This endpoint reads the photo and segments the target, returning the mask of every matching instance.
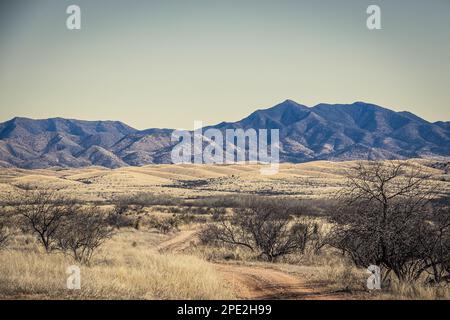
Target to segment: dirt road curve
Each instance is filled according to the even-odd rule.
[[[300,276],[296,276],[277,270],[270,268],[222,263],[214,263],[213,265],[234,290],[238,298],[243,299],[320,299],[329,300],[344,299],[343,295],[335,293],[328,293],[323,290],[317,290],[307,286]],[[191,243],[196,241],[198,229],[181,231],[167,241],[161,243],[157,248],[159,252],[167,252],[178,253],[189,247]]]
[[[218,271],[221,272],[224,278],[233,288],[238,298],[245,299],[307,299],[335,300],[344,298],[341,295],[323,292],[307,287],[303,281],[298,277],[274,269],[251,266],[246,266],[227,264],[214,264]]]
[[[176,253],[181,252],[186,249],[191,245],[191,242],[195,242],[197,237],[197,233],[199,232],[199,229],[194,229],[188,230],[178,232],[175,236],[159,244],[156,249],[160,252],[169,252]]]

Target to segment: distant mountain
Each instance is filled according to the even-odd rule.
[[[35,120],[24,118],[15,118],[0,125],[0,163],[25,168],[43,168],[52,166],[77,167],[86,166],[94,164],[115,168],[127,164],[109,150],[116,142],[126,136],[138,131],[120,122],[104,121],[83,121],[58,118],[43,120]]]
[[[298,162],[316,160],[384,159],[398,159],[431,156],[450,156],[450,127],[449,122],[443,122],[431,123],[409,112],[397,112],[371,104],[360,102],[349,104],[320,104],[310,108],[290,100],[286,101],[269,109],[257,111],[240,121],[232,123],[222,123],[214,127],[222,130],[236,128],[249,129],[276,128],[280,130],[281,154],[281,161]]]
[[[431,123],[409,112],[396,112],[376,105],[360,102],[349,104],[321,104],[308,108],[289,99],[271,108],[256,111],[238,122],[224,122],[211,127],[224,131],[228,129],[280,129],[280,160],[284,162],[300,162],[316,160],[391,159],[400,159],[416,157],[450,156],[450,122],[439,122]],[[97,165],[114,168],[130,165],[135,166],[156,163],[171,163],[170,153],[174,144],[171,140],[172,129],[151,129],[140,131],[118,121],[83,121],[58,118],[42,120],[35,120],[24,118],[16,118],[0,124],[0,167],[43,168],[55,166],[60,167],[78,167]]]

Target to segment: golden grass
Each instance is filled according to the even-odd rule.
[[[182,255],[160,254],[154,251],[152,242],[145,238],[149,236],[139,232],[123,231],[113,239],[109,241],[95,259],[91,266],[81,266],[81,290],[70,291],[66,289],[66,280],[68,275],[64,272],[68,266],[75,264],[71,259],[61,254],[46,254],[37,248],[35,243],[30,243],[27,250],[18,250],[14,248],[7,251],[0,252],[0,297],[25,299],[29,298],[48,299],[229,299],[234,297],[216,271],[209,264],[195,257]]]
[[[315,254],[311,248],[307,248],[305,254],[294,254],[283,257],[276,263],[270,263],[260,260],[257,254],[251,252],[247,249],[238,247],[197,245],[186,252],[206,260],[215,262],[232,261],[239,264],[259,266],[265,268],[271,268],[295,275],[306,281],[311,288],[318,287],[331,292],[344,292],[349,293],[348,298],[355,299],[367,299],[412,300],[416,299],[431,300],[441,299],[450,300],[450,285],[428,286],[422,283],[409,284],[392,281],[391,287],[387,289],[369,291],[365,285],[369,274],[364,268],[355,267],[351,261],[335,249],[328,247],[323,247],[319,254]],[[318,223],[320,231],[325,233],[330,230],[331,225],[321,218],[306,218]]]
[[[274,192],[302,198],[315,198],[332,197],[334,192],[342,186],[345,170],[356,163],[354,161],[340,162],[317,161],[308,163],[293,164],[285,163],[280,164],[279,172],[272,176],[264,176],[260,174],[261,165],[168,165],[150,165],[142,167],[126,167],[115,169],[110,169],[95,167],[57,170],[53,169],[30,170],[14,169],[0,169],[0,199],[9,195],[26,186],[43,187],[51,187],[71,195],[81,200],[109,200],[116,195],[142,192],[144,188],[155,194],[166,195],[183,198],[202,197],[227,194],[251,194],[261,192],[266,193]],[[183,188],[173,187],[181,180],[202,180],[212,179],[206,188]],[[433,174],[436,178],[443,177],[444,171],[427,167],[427,160],[407,160],[412,165],[421,166],[424,171]],[[433,183],[447,184],[437,179]]]
[[[185,250],[183,255],[173,254],[159,254],[154,248],[164,240],[165,236],[147,231],[120,230],[119,234],[106,243],[93,262],[91,267],[82,267],[82,291],[70,291],[66,289],[66,268],[74,263],[70,258],[59,254],[46,255],[32,238],[18,235],[7,251],[0,251],[0,298],[81,299],[223,299],[235,297],[227,285],[207,261],[233,260],[245,264],[258,264],[270,268],[276,268],[303,277],[313,286],[324,286],[332,290],[366,294],[365,282],[368,275],[364,269],[356,268],[338,252],[328,249],[315,256],[310,250],[304,255],[291,255],[274,264],[259,261],[257,255],[245,250],[222,247],[194,246]],[[64,170],[40,170],[0,169],[0,199],[8,200],[10,195],[16,193],[19,187],[27,185],[50,187],[85,201],[98,200],[109,200],[116,195],[137,193],[146,190],[161,196],[188,198],[242,194],[266,191],[281,193],[298,198],[318,198],[329,197],[342,186],[344,171],[355,162],[334,162],[319,161],[302,164],[281,164],[279,173],[273,176],[261,176],[257,165],[202,166],[190,165],[153,165],[136,168],[121,168],[113,170],[98,167]],[[450,299],[449,287],[430,287],[418,284],[412,285],[394,283],[389,292],[370,293],[369,298],[396,299]],[[209,189],[179,188],[171,185],[183,179],[208,179],[217,177],[208,185]],[[409,160],[414,165],[424,165],[423,169],[437,177],[432,182],[448,188],[449,184],[437,178],[446,176],[443,171],[426,166],[427,160]],[[157,210],[148,210],[155,216],[168,215]],[[321,232],[329,231],[329,224],[322,223]],[[180,228],[195,228],[195,224]]]
[[[385,299],[408,300],[450,300],[450,285],[430,286],[419,283],[410,284],[406,283],[400,283],[396,281],[392,283],[390,292],[386,293],[382,293],[380,298]]]

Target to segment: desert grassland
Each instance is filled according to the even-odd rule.
[[[158,252],[158,245],[177,234],[164,235],[147,230],[135,230],[129,227],[118,231],[116,235],[98,252],[90,266],[81,266],[82,290],[71,291],[66,289],[66,268],[71,265],[79,265],[73,259],[60,253],[46,254],[33,237],[27,235],[17,236],[7,250],[0,251],[0,299],[236,299],[232,283],[226,282],[215,268],[215,264],[241,265],[281,271],[301,279],[311,288],[318,288],[322,291],[339,294],[341,299],[450,299],[450,291],[448,287],[431,287],[419,284],[411,285],[394,282],[389,292],[368,292],[365,286],[367,274],[365,269],[355,267],[346,259],[333,250],[323,250],[319,256],[308,250],[302,255],[290,255],[275,263],[262,262],[257,256],[247,250],[240,248],[205,246],[190,238],[190,246],[175,253],[163,250]],[[197,224],[183,226],[180,232],[199,229]]]
[[[308,246],[303,254],[291,254],[283,257],[276,263],[263,262],[256,254],[244,248],[227,246],[205,246],[198,244],[188,248],[185,253],[199,257],[204,260],[212,262],[221,262],[233,264],[259,267],[283,271],[306,281],[308,288],[320,288],[320,291],[339,295],[339,299],[386,300],[450,300],[450,285],[430,286],[420,283],[400,283],[396,280],[392,281],[391,286],[388,290],[378,291],[367,291],[366,282],[369,274],[365,268],[360,268],[353,265],[349,258],[344,256],[334,248],[323,247],[317,255],[313,247]],[[331,228],[331,224],[321,217],[302,217],[301,220],[317,223],[322,234],[327,234]]]
[[[213,263],[220,262],[238,265],[252,266],[278,270],[295,276],[304,280],[309,288],[319,288],[323,292],[340,295],[338,299],[355,300],[450,300],[450,287],[446,285],[435,287],[420,283],[410,284],[393,281],[390,290],[376,291],[367,291],[366,282],[368,275],[366,269],[355,267],[348,258],[343,257],[335,250],[323,250],[319,256],[309,252],[303,255],[291,255],[282,259],[276,263],[269,263],[261,261],[254,255],[245,250],[219,247],[215,248],[200,246],[188,250],[190,254],[200,257]]]
[[[82,290],[67,290],[66,283],[67,276],[66,268],[71,265],[79,265],[68,257],[60,253],[54,253],[48,254],[42,251],[33,238],[26,236],[16,238],[11,248],[0,252],[0,298],[8,299],[12,298],[21,299],[233,299],[233,294],[211,265],[196,257],[181,254],[175,255],[168,253],[159,253],[154,249],[160,235],[128,229],[121,231],[107,243],[96,256],[90,266],[81,266]]]
[[[345,173],[355,162],[339,162],[320,161],[300,164],[281,164],[278,174],[271,176],[260,175],[260,165],[152,165],[141,167],[127,167],[112,170],[100,167],[73,169],[51,169],[27,170],[12,168],[0,169],[0,201],[6,201],[21,190],[47,188],[75,198],[83,202],[94,202],[108,208],[112,199],[139,193],[147,193],[157,196],[164,203],[147,206],[141,213],[126,213],[133,219],[143,217],[143,227],[138,230],[131,227],[124,227],[117,230],[115,236],[102,246],[90,266],[82,266],[82,291],[70,291],[66,289],[66,268],[75,263],[71,258],[60,253],[45,253],[34,237],[27,235],[18,235],[13,238],[7,249],[0,250],[0,298],[11,299],[217,299],[232,299],[237,297],[232,287],[215,267],[216,263],[252,266],[282,271],[303,280],[307,286],[342,295],[343,299],[450,299],[449,287],[434,287],[393,283],[389,292],[368,292],[365,285],[368,274],[365,269],[354,267],[348,259],[332,248],[325,248],[317,255],[311,247],[303,254],[293,254],[283,257],[275,263],[264,262],[255,254],[246,249],[224,246],[203,245],[195,236],[196,232],[213,219],[210,211],[200,212],[222,197],[237,197],[257,195],[305,200],[333,199],[336,193],[344,184]],[[194,220],[186,222],[168,234],[163,234],[145,224],[150,217],[164,218],[178,215],[190,215]],[[431,183],[445,190],[450,190],[448,172],[431,166],[433,160],[408,160],[410,165],[419,167],[432,176]],[[321,217],[306,217],[312,221],[317,222],[324,234],[331,226]],[[171,239],[188,233],[189,237],[180,237],[180,243],[170,243]],[[197,208],[187,207],[188,202],[196,203]],[[171,205],[169,199],[175,199]],[[169,240],[170,245],[164,246]]]
[[[341,163],[323,162],[296,164],[281,164],[279,173],[272,176],[264,176],[260,174],[261,165],[152,165],[140,167],[125,167],[112,170],[100,167],[93,167],[77,169],[49,169],[27,170],[12,168],[0,169],[0,190],[4,198],[15,192],[16,188],[41,187],[51,187],[87,201],[109,200],[116,195],[147,191],[156,194],[182,198],[203,197],[224,194],[281,194],[303,197],[314,197],[332,194],[341,184],[342,176],[351,163]],[[192,186],[185,182],[200,181],[204,185]]]
[[[270,196],[275,195],[300,198],[332,198],[337,190],[343,186],[345,173],[357,162],[353,161],[341,162],[318,161],[308,163],[294,164],[286,163],[280,164],[279,171],[276,175],[261,175],[260,170],[263,166],[247,164],[217,165],[149,165],[141,167],[125,167],[111,170],[103,167],[92,167],[76,169],[64,169],[58,168],[29,170],[13,168],[0,168],[0,200],[6,199],[20,189],[29,188],[49,187],[84,201],[107,201],[118,195],[127,195],[140,192],[150,192],[157,195],[186,199],[191,198],[202,198],[221,195],[257,194]],[[436,182],[450,180],[442,170],[428,166],[432,161],[420,159],[407,160],[412,165],[420,167],[427,173],[433,175]]]

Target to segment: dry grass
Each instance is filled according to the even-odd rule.
[[[410,284],[400,283],[393,281],[389,289],[370,291],[366,288],[366,283],[369,273],[363,268],[356,268],[351,261],[335,249],[328,247],[323,247],[319,254],[315,254],[313,248],[307,248],[305,254],[294,254],[283,257],[276,263],[270,263],[263,261],[255,254],[244,248],[224,246],[211,246],[199,245],[194,248],[190,248],[187,252],[206,260],[218,262],[225,261],[232,261],[239,264],[251,265],[275,269],[295,275],[306,281],[311,288],[318,287],[331,292],[345,292],[355,299],[392,299],[398,300],[405,299],[419,299],[430,300],[441,299],[450,300],[450,289],[449,285],[433,286],[428,286],[422,283]],[[309,220],[319,223],[319,230],[325,233],[330,230],[331,225],[322,219],[313,217]]]
[[[186,249],[183,254],[159,254],[154,248],[168,237],[146,230],[146,219],[153,216],[166,217],[173,213],[184,213],[192,215],[196,218],[193,224],[184,225],[179,229],[194,228],[209,214],[197,214],[198,207],[229,206],[223,200],[229,201],[231,195],[239,200],[243,196],[258,193],[266,195],[280,195],[297,199],[318,199],[329,198],[342,186],[345,169],[351,166],[354,162],[342,162],[338,163],[320,161],[300,164],[281,164],[279,173],[273,176],[260,176],[258,165],[204,166],[187,165],[183,166],[161,165],[121,168],[113,170],[98,167],[64,170],[38,170],[0,169],[0,200],[8,200],[9,195],[26,186],[49,187],[84,201],[98,201],[102,204],[108,204],[115,196],[136,194],[148,189],[160,199],[174,198],[180,201],[168,206],[155,206],[147,208],[142,215],[143,230],[121,229],[113,239],[109,240],[94,259],[91,267],[82,267],[82,291],[70,291],[66,289],[66,268],[74,263],[70,258],[60,254],[47,255],[41,251],[34,239],[26,236],[17,236],[6,250],[0,252],[0,298],[77,299],[219,299],[234,298],[233,293],[208,261],[235,261],[242,264],[255,264],[288,272],[303,278],[312,286],[322,286],[335,291],[346,291],[363,298],[402,299],[450,299],[449,287],[431,287],[393,283],[389,292],[368,293],[365,286],[368,275],[364,269],[356,268],[337,251],[327,248],[317,255],[310,251],[303,255],[291,255],[274,264],[261,261],[248,250],[197,245]],[[444,188],[449,188],[448,175],[443,170],[430,168],[425,160],[410,160],[409,162],[424,166],[425,171],[434,175],[433,183],[442,184]],[[199,186],[186,187],[181,181],[205,181]],[[326,232],[330,226],[324,223],[320,230]],[[192,208],[182,207],[187,201],[193,204]]]
[[[402,284],[394,281],[389,289],[370,291],[366,288],[366,280],[369,275],[365,269],[354,267],[349,260],[333,250],[324,250],[321,254],[317,255],[310,253],[303,255],[292,255],[284,258],[277,263],[270,263],[259,260],[253,255],[246,250],[225,248],[199,246],[196,250],[191,249],[191,253],[210,260],[219,262],[224,260],[233,261],[239,264],[256,266],[278,270],[295,275],[304,280],[312,288],[316,287],[331,292],[344,292],[349,294],[348,298],[357,299],[415,300],[413,299],[427,300],[434,300],[439,299],[450,300],[450,286],[429,286],[420,283],[412,284]]]
[[[151,165],[140,167],[125,167],[112,170],[98,167],[56,170],[52,169],[32,170],[26,170],[14,168],[6,169],[0,169],[0,200],[7,200],[9,195],[24,187],[51,187],[85,201],[109,201],[115,197],[122,195],[129,196],[149,189],[156,196],[163,197],[186,199],[217,197],[232,195],[239,196],[247,194],[278,195],[307,199],[318,198],[332,198],[335,191],[342,187],[344,182],[343,177],[347,169],[356,163],[352,161],[342,162],[317,161],[297,164],[281,163],[279,172],[272,176],[264,176],[260,174],[260,165],[168,165]],[[408,163],[422,166],[424,171],[435,176],[434,183],[439,183],[448,186],[448,182],[438,181],[449,179],[443,170],[431,168],[426,164],[431,161],[412,159]],[[198,184],[191,182],[203,182]]]
[[[393,282],[390,292],[385,293],[381,293],[380,298],[385,299],[408,300],[450,300],[450,289],[449,285],[431,286],[426,286],[428,285],[418,283],[414,284],[403,283]]]
[[[152,240],[148,234],[130,231],[124,231],[105,245],[104,249],[99,253],[91,267],[81,266],[82,284],[82,290],[70,291],[66,289],[66,268],[74,263],[71,259],[60,254],[44,254],[33,242],[28,239],[29,244],[25,244],[26,248],[18,250],[16,246],[20,244],[16,242],[11,250],[0,252],[0,295],[5,298],[73,299],[224,299],[233,298],[232,294],[212,267],[205,262],[195,257],[182,255],[161,255],[153,250]]]

